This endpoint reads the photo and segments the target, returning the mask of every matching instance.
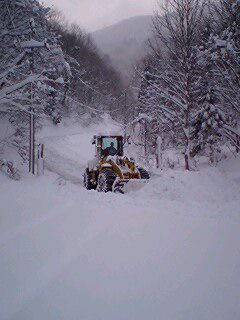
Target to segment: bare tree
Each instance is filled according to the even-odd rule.
[[[185,168],[190,171],[190,156],[192,137],[191,138],[192,122],[195,114],[199,92],[199,73],[202,71],[198,69],[197,58],[197,46],[201,40],[202,23],[204,8],[204,3],[200,0],[168,0],[162,8],[163,15],[156,13],[153,20],[155,35],[154,41],[151,41],[150,45],[153,51],[153,56],[156,61],[149,74],[153,79],[151,81],[152,94],[155,95],[155,103],[157,100],[158,112],[161,121],[165,122],[174,131],[178,128],[180,141],[184,148]]]

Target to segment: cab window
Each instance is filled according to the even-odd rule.
[[[118,154],[119,145],[118,143],[118,139],[116,138],[106,137],[102,139],[102,155],[105,156],[113,156]]]
[[[118,143],[117,138],[105,137],[107,138],[103,138],[102,141],[102,148],[103,150],[107,148],[113,143],[114,148],[117,149],[118,147]]]

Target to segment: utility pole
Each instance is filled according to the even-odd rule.
[[[124,116],[125,120],[125,123],[128,123],[128,119],[127,104],[127,91],[125,91],[124,98],[124,112],[125,118]]]
[[[34,176],[35,172],[35,120],[33,102],[33,98],[34,94],[33,87],[33,83],[31,83],[30,92],[30,102],[31,104],[29,109],[30,113],[29,130],[29,172],[33,174]],[[31,75],[33,75],[34,69],[34,48],[31,48],[30,65],[30,71]]]
[[[34,108],[31,106],[29,110],[30,110],[30,115],[29,132],[29,172],[33,174],[34,176],[35,172],[35,123]]]

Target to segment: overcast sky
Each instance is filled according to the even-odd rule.
[[[93,31],[112,24],[121,20],[127,18],[138,15],[152,14],[153,10],[156,8],[156,4],[157,0],[42,0],[48,5],[53,5],[59,9],[64,13],[68,20],[72,22],[77,22],[80,26],[84,27],[88,31]]]

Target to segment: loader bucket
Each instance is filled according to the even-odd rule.
[[[124,193],[132,191],[136,191],[139,190],[149,182],[149,180],[147,179],[121,179],[117,178],[114,183],[112,191],[115,192]]]

